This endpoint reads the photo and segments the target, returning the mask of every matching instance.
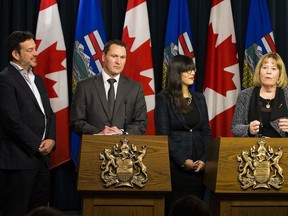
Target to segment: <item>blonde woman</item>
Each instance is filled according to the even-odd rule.
[[[246,89],[240,92],[237,100],[236,107],[231,127],[231,132],[238,137],[287,137],[288,127],[288,90],[287,86],[288,84],[286,71],[284,63],[278,53],[268,53],[260,59],[256,67],[253,78],[253,83],[254,87]]]

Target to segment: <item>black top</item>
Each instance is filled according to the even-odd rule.
[[[194,128],[196,126],[200,123],[200,114],[198,109],[196,105],[194,100],[192,98],[192,101],[190,105],[191,107],[191,111],[188,113],[183,115],[185,120],[187,124],[190,128]]]
[[[279,133],[272,127],[270,123],[271,119],[271,109],[274,103],[274,99],[272,99],[271,98],[270,103],[269,100],[265,100],[264,98],[260,97],[260,101],[262,102],[261,110],[262,120],[262,127],[260,131],[260,132],[262,136],[271,137],[281,137]],[[270,106],[270,108],[266,108],[267,103],[268,104],[269,101]]]
[[[187,124],[190,128],[194,128],[196,126],[200,123],[200,113],[195,103],[195,100],[192,99],[192,101],[190,105],[191,107],[191,111],[189,113],[185,114],[183,114],[183,116]],[[199,159],[196,153],[196,148],[193,142],[192,143],[192,158],[190,159],[194,160],[194,161]]]

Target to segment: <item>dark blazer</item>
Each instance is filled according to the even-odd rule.
[[[110,116],[102,75],[101,73],[94,76],[79,82],[78,82],[71,107],[71,114],[70,119],[71,125],[71,129],[75,132],[82,134],[96,134],[102,131],[105,126],[115,126],[122,130],[124,127],[125,111],[127,118],[127,130],[129,134],[140,135],[146,131],[148,121],[147,118],[147,108],[141,84],[125,76],[120,75],[112,119]]]
[[[45,118],[32,91],[18,70],[10,64],[0,74],[0,169],[31,169],[39,166],[41,156],[38,152],[45,126]],[[47,119],[46,134],[45,139],[51,139],[55,140],[56,133],[55,122],[55,115],[50,105],[49,99],[43,80],[39,75],[35,74],[35,83],[40,93]],[[48,156],[45,156],[48,164]]]
[[[186,159],[201,160],[206,162],[208,144],[211,142],[211,131],[209,126],[209,122],[207,108],[203,94],[192,92],[191,91],[192,97],[196,104],[200,113],[200,123],[193,128],[189,128],[182,114],[177,113],[170,99],[167,94],[162,92],[156,95],[155,120],[156,134],[161,135],[168,135],[169,152],[172,163],[171,165],[175,165],[182,166]],[[196,158],[192,158],[192,152],[194,148],[196,151]]]

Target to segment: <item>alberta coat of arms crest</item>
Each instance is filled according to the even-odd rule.
[[[140,150],[133,144],[131,144],[127,138],[123,138],[120,144],[118,143],[115,144],[112,149],[104,149],[104,153],[100,153],[100,159],[102,160],[101,167],[101,178],[104,183],[104,187],[110,187],[111,185],[115,185],[115,187],[127,186],[128,187],[133,187],[136,185],[141,188],[145,186],[145,184],[148,180],[147,167],[144,165],[143,160],[147,152],[147,145],[142,146]]]
[[[253,186],[253,189],[262,188],[270,189],[272,185],[276,189],[280,189],[284,183],[284,179],[283,170],[280,165],[279,162],[283,154],[282,146],[275,151],[272,147],[268,146],[267,148],[265,147],[266,141],[264,140],[259,140],[258,143],[259,146],[257,150],[255,146],[251,147],[250,151],[242,151],[241,155],[236,157],[239,163],[238,170],[239,170],[238,179],[240,181],[242,189],[246,189]]]

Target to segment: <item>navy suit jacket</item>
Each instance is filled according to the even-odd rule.
[[[75,132],[82,134],[96,134],[102,131],[105,126],[114,126],[124,130],[125,114],[127,118],[127,133],[135,135],[142,135],[146,130],[148,121],[147,118],[147,108],[141,84],[125,76],[120,75],[116,98],[113,113],[113,117],[111,118],[106,97],[102,73],[78,82],[72,103],[70,117],[71,129]]]
[[[200,123],[193,128],[189,128],[182,114],[177,113],[168,95],[163,92],[156,95],[155,120],[156,134],[161,135],[168,135],[169,152],[171,161],[171,166],[182,166],[186,159],[199,160],[206,162],[208,144],[211,143],[211,131],[209,126],[209,122],[207,108],[205,99],[202,93],[191,92],[192,96],[200,113]],[[193,155],[196,155],[196,158],[192,158],[193,149],[196,151]]]
[[[49,161],[48,156],[41,156],[38,151],[42,138],[45,127],[45,118],[32,91],[18,70],[14,66],[10,65],[0,73],[0,169],[31,169],[39,166],[41,157],[46,157],[47,165]],[[39,91],[43,104],[47,119],[46,131],[46,135],[44,139],[51,139],[55,140],[56,133],[55,122],[55,115],[50,105],[49,99],[43,80],[39,75],[35,74],[35,83]]]

